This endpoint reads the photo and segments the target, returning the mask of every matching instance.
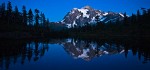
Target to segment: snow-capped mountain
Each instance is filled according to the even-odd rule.
[[[104,22],[105,23],[109,22],[110,21],[114,22],[115,21],[118,19],[121,20],[119,21],[123,20],[124,16],[122,13],[108,12],[106,12],[99,10],[94,9],[89,6],[85,6],[85,7],[80,8],[82,9],[74,8],[69,12],[67,14],[61,22],[63,24],[67,24],[65,25],[69,28],[77,26],[84,26],[88,21],[89,24],[93,24],[97,22],[95,22],[95,17],[98,16],[99,16],[100,21]]]

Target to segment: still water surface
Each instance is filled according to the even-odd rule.
[[[121,41],[116,42],[99,40],[99,41],[84,40],[66,39],[52,39],[50,40],[37,40],[31,41],[21,40],[6,40],[0,43],[0,70],[109,70],[113,69],[118,70],[129,70],[127,69],[134,70],[150,70],[150,46],[148,46],[145,43],[142,45],[138,43],[133,43],[133,41],[131,46],[131,41],[129,42],[119,42]]]

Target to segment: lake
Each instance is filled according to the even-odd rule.
[[[130,40],[122,39],[118,39],[112,40],[114,39],[106,40],[103,39],[99,40],[77,39],[74,39],[68,38],[70,39],[44,39],[24,40],[1,40],[0,45],[0,70],[105,70],[112,70],[110,69],[119,70],[150,70],[150,50],[149,41],[143,40],[142,39],[136,40],[134,39]]]

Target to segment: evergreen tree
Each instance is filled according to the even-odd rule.
[[[35,14],[36,12],[35,19],[35,26],[39,26],[39,17],[40,19],[39,14],[39,10],[37,9],[35,9]]]
[[[9,14],[13,13],[12,12],[12,6],[10,1],[8,1],[7,8],[8,15]]]
[[[24,6],[22,7],[23,15],[23,25],[26,26],[27,24],[27,14],[26,7]]]
[[[14,17],[14,22],[16,25],[20,24],[20,19],[19,21],[20,18],[18,8],[19,7],[15,6]]]
[[[31,9],[28,11],[28,21],[29,25],[33,25],[33,18],[34,16]]]
[[[42,11],[39,16],[39,22],[42,26],[43,25],[42,18]]]
[[[11,17],[12,19],[12,6],[10,1],[8,1],[7,8],[7,16],[6,14],[8,22],[6,23],[10,24],[12,20]]]
[[[130,30],[131,30],[133,34],[134,34],[138,33],[136,32],[137,26],[136,19],[136,15],[132,13],[130,24],[131,26],[130,25]]]
[[[48,18],[47,18],[44,25],[45,26],[45,30],[48,32],[49,32],[49,24],[50,22]]]
[[[148,15],[146,9],[144,8],[142,8],[143,13],[142,14],[142,21],[145,22],[146,22],[147,16]],[[143,24],[144,24],[144,23],[143,22]]]
[[[3,20],[7,20],[5,18],[5,3],[2,3],[1,7],[0,5],[0,23],[3,24],[6,22]]]
[[[41,25],[43,26],[44,25],[46,20],[45,17],[44,13],[42,13],[40,14],[41,18],[40,16]]]
[[[148,22],[150,23],[150,19],[149,21],[150,15],[150,9],[148,9],[147,12],[147,17],[146,17]],[[149,25],[150,25],[150,24],[149,23]]]
[[[142,19],[140,18],[141,16],[140,11],[138,9],[137,14],[137,22],[138,22]]]
[[[19,13],[18,8],[19,7],[15,6],[15,10],[14,12],[18,17]]]
[[[136,17],[137,18],[138,17],[134,14],[132,14],[130,23],[134,26],[138,25],[137,24],[136,20],[137,21]]]
[[[1,8],[1,12],[4,13],[5,11],[5,3],[2,3]]]
[[[141,8],[141,9],[143,12],[142,16],[143,15],[146,15],[147,13],[146,9],[145,8]]]
[[[149,18],[150,16],[150,9],[148,9],[148,12],[147,10],[148,13]]]
[[[120,24],[119,19],[120,18],[117,18],[116,23],[118,26]]]
[[[126,12],[124,14],[124,25],[127,25],[128,23]]]

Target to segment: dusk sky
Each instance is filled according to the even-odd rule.
[[[41,12],[45,13],[46,17],[50,19],[50,21],[61,21],[63,18],[67,13],[68,12],[74,8],[79,8],[83,7],[87,5],[91,6],[92,8],[104,11],[122,12],[122,13],[127,12],[128,15],[131,15],[131,13],[136,13],[137,10],[141,8],[150,8],[150,0],[0,0],[0,4],[4,2],[7,4],[8,1],[12,2],[13,10],[14,8],[14,6],[18,6],[18,7],[21,12],[22,8],[22,5],[25,5],[28,11],[31,8],[33,12],[35,8],[39,9]]]

